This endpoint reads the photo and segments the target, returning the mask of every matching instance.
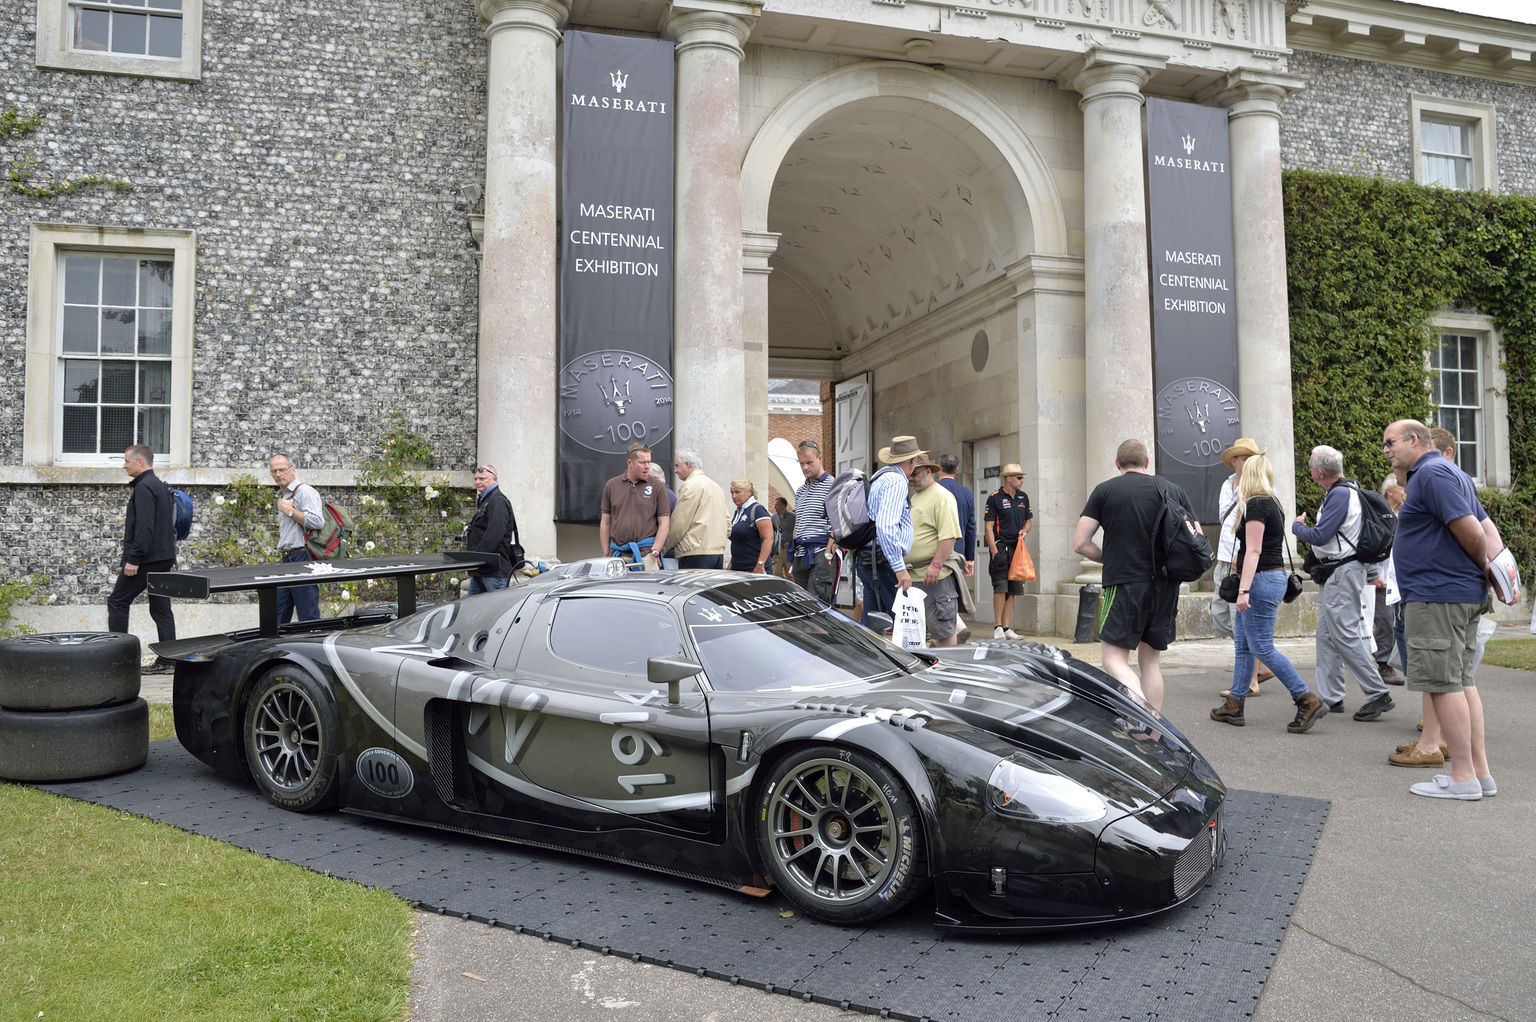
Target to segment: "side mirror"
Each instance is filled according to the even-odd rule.
[[[680,703],[680,681],[696,675],[702,671],[702,665],[684,657],[676,657],[652,657],[647,662],[647,677],[650,682],[668,684],[668,704],[676,705]]]
[[[882,612],[874,611],[866,615],[867,623],[866,627],[882,636],[889,635],[894,627],[894,618],[890,615]]]

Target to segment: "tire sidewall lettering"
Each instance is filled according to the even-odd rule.
[[[903,816],[897,822],[900,850],[897,862],[886,882],[876,894],[883,901],[888,901],[905,883],[912,869],[914,857],[912,821],[911,816]]]

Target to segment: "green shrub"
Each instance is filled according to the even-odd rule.
[[[1446,309],[1474,310],[1491,317],[1501,333],[1507,378],[1512,484],[1507,491],[1483,491],[1482,500],[1529,579],[1536,554],[1536,307],[1536,197],[1462,192],[1405,183],[1292,170],[1284,175],[1298,510],[1315,509],[1322,495],[1307,473],[1307,456],[1314,445],[1329,444],[1344,453],[1347,474],[1377,487],[1390,468],[1380,446],[1383,427],[1399,418],[1433,421],[1425,362],[1437,338],[1428,319]]]
[[[457,538],[473,508],[474,494],[452,486],[447,473],[435,468],[436,454],[430,442],[410,429],[403,416],[396,413],[381,445],[380,457],[367,461],[357,475],[357,488],[347,492],[322,491],[322,497],[351,511],[355,527],[346,555],[357,558],[433,552],[461,548]],[[193,549],[192,563],[212,566],[275,563],[278,559],[274,486],[244,474],[200,506],[210,508]],[[321,592],[326,612],[334,614],[346,603],[390,603],[397,598],[393,580],[322,584]],[[456,585],[451,575],[421,576],[418,593],[427,599],[449,597]]]

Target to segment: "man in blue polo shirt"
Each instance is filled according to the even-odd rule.
[[[1477,515],[1478,503],[1470,481],[1433,446],[1430,429],[1416,420],[1398,420],[1383,433],[1383,449],[1395,469],[1407,471],[1407,484],[1394,544],[1394,565],[1403,599],[1408,648],[1407,688],[1429,693],[1452,759],[1452,772],[1411,786],[1412,793],[1437,798],[1476,800],[1496,791],[1492,778],[1478,778],[1473,762],[1484,763],[1482,704],[1467,697],[1463,686],[1474,683],[1477,623],[1487,592],[1487,545]]]

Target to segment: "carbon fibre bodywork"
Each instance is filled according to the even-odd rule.
[[[399,620],[318,624],[313,632],[270,638],[207,637],[157,645],[157,652],[176,661],[174,708],[178,738],[200,760],[235,778],[250,777],[241,733],[251,686],[271,668],[308,673],[329,691],[338,709],[342,809],[589,854],[760,894],[768,884],[758,842],[759,796],[781,759],[808,746],[857,750],[887,766],[911,796],[926,853],[918,868],[932,877],[938,926],[977,932],[1056,928],[1130,918],[1170,907],[1191,896],[1220,860],[1223,785],[1181,734],[1105,674],[1047,646],[979,645],[910,655],[874,637],[781,579],[724,572],[674,572],[540,581],[431,608]],[[648,659],[681,655],[702,666],[671,693],[646,679]]]

